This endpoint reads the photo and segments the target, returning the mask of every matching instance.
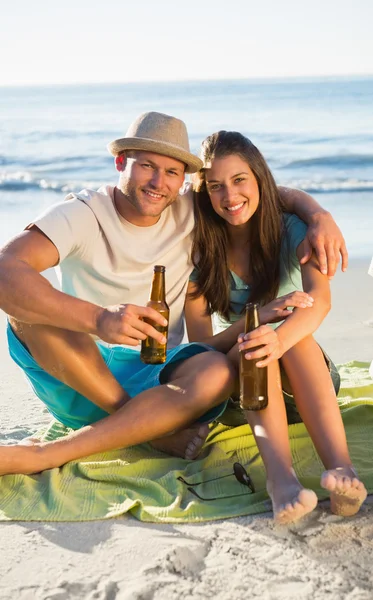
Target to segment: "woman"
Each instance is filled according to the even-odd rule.
[[[267,472],[267,489],[272,501],[275,519],[282,524],[297,520],[315,508],[318,500],[315,493],[302,487],[293,470],[288,435],[286,414],[279,376],[279,360],[286,371],[300,415],[306,426],[326,470],[321,477],[321,485],[330,492],[332,512],[346,516],[356,514],[366,497],[366,490],[353,468],[349,455],[343,425],[329,371],[323,353],[312,336],[330,309],[330,294],[328,278],[320,272],[314,256],[306,265],[299,266],[306,226],[294,215],[282,215],[280,198],[270,170],[257,148],[240,133],[222,131],[208,137],[203,143],[201,156],[204,166],[195,182],[196,231],[192,257],[196,268],[191,278],[186,306],[186,319],[190,341],[202,341],[225,353],[238,365],[239,350],[244,350],[246,359],[258,359],[257,368],[268,366],[269,406],[260,412],[244,411],[256,439]],[[260,323],[283,320],[276,330],[265,323],[250,334],[242,335],[244,306],[248,299],[261,303]],[[212,314],[218,314],[231,326],[213,336]],[[293,292],[301,285],[300,274],[305,292]]]

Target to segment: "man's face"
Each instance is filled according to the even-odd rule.
[[[118,187],[124,195],[120,200],[118,208],[123,216],[133,224],[141,226],[149,226],[155,224],[166,207],[174,202],[184,181],[185,165],[181,161],[151,152],[139,151],[132,151],[123,163],[123,168]],[[117,168],[120,169],[117,158]]]

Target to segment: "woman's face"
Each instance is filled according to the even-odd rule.
[[[224,219],[229,224],[233,226],[238,226],[247,223],[258,208],[259,200],[259,190],[257,182],[253,173],[247,163],[240,156],[232,154],[223,158],[215,158],[212,162],[211,168],[206,170],[205,174],[207,190],[213,207],[216,213]]]

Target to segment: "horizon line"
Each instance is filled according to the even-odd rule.
[[[263,83],[273,81],[315,80],[346,79],[369,79],[373,78],[373,72],[364,74],[334,74],[296,75],[276,76],[272,75],[268,76],[236,77],[205,78],[187,79],[161,80],[150,79],[146,80],[109,81],[104,80],[96,81],[85,81],[81,82],[77,81],[55,82],[36,82],[0,83],[0,88],[44,87],[73,86],[118,85],[178,84],[183,83],[200,83],[207,82],[211,83],[218,82],[229,82],[246,81]]]

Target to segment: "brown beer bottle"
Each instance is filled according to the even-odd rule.
[[[261,359],[252,360],[248,360],[244,357],[245,353],[253,351],[259,348],[260,346],[244,351],[240,351],[240,404],[241,408],[249,410],[260,410],[265,408],[268,404],[267,379],[267,367],[257,368],[256,363]],[[252,331],[259,326],[258,304],[248,303],[246,305],[245,328],[245,333]]]
[[[150,299],[146,306],[153,308],[161,314],[165,319],[169,320],[169,308],[166,302],[165,291],[165,266],[155,265],[154,272],[150,295]],[[163,345],[152,338],[149,336],[142,341],[141,350],[141,361],[148,364],[160,364],[166,362],[166,354],[167,342]],[[168,324],[164,326],[159,325],[150,319],[144,318],[144,321],[152,325],[155,329],[163,334],[167,339],[168,333]]]

